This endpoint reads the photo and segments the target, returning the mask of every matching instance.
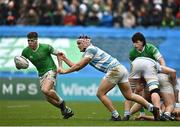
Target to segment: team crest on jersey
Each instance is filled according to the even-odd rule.
[[[32,57],[34,56],[30,56],[30,59],[34,58]]]

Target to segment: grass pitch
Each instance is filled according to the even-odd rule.
[[[67,105],[71,107],[73,110],[75,114],[72,118],[68,119],[69,120],[62,119],[62,116],[60,115],[60,111],[45,101],[0,101],[0,126],[179,126],[180,122],[176,121],[167,121],[163,122],[155,121],[136,121],[132,120],[128,121],[108,121],[111,116],[111,114],[107,110],[102,103],[98,102],[67,102]],[[121,116],[123,115],[123,107],[122,103],[118,102],[114,102],[115,105],[119,112],[120,112]]]

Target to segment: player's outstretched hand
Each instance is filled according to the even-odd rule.
[[[58,52],[58,54],[57,54],[60,59],[64,60],[66,57],[64,53],[62,52]]]
[[[60,67],[58,68],[57,69],[57,73],[64,74],[67,72],[62,68]]]

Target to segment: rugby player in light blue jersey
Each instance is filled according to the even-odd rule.
[[[111,120],[116,121],[120,121],[121,119],[120,115],[119,114],[113,105],[111,100],[110,100],[106,94],[113,88],[117,85],[126,99],[131,100],[143,105],[145,107],[150,111],[152,112],[155,117],[159,117],[159,108],[155,107],[150,103],[140,96],[136,94],[132,93],[128,79],[128,73],[127,69],[114,58],[110,55],[104,51],[92,45],[90,37],[86,36],[80,36],[77,40],[77,45],[80,51],[80,52],[84,52],[82,59],[77,63],[76,64],[74,63],[70,60],[62,53],[58,54],[63,61],[70,66],[70,68],[65,70],[61,67],[57,68],[57,72],[63,74],[70,73],[76,71],[78,71],[84,67],[88,64],[92,65],[92,66],[106,74],[102,80],[97,91],[97,96],[106,107],[112,114]]]

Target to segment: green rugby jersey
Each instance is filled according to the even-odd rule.
[[[130,51],[129,56],[129,58],[132,62],[135,58],[140,57],[147,57],[152,59],[156,61],[158,61],[159,58],[162,57],[162,56],[157,48],[153,45],[149,43],[146,43],[146,44],[143,51],[141,52],[137,51],[136,48],[133,47]]]
[[[51,54],[53,53],[54,49],[53,47],[47,44],[39,44],[39,46],[37,50],[35,51],[30,48],[31,47],[26,47],[22,52],[22,56],[26,57],[30,62],[31,60],[31,62],[36,68],[38,72],[39,76],[41,76],[47,72],[47,71],[52,70],[56,70],[57,67],[56,66],[52,58]]]

